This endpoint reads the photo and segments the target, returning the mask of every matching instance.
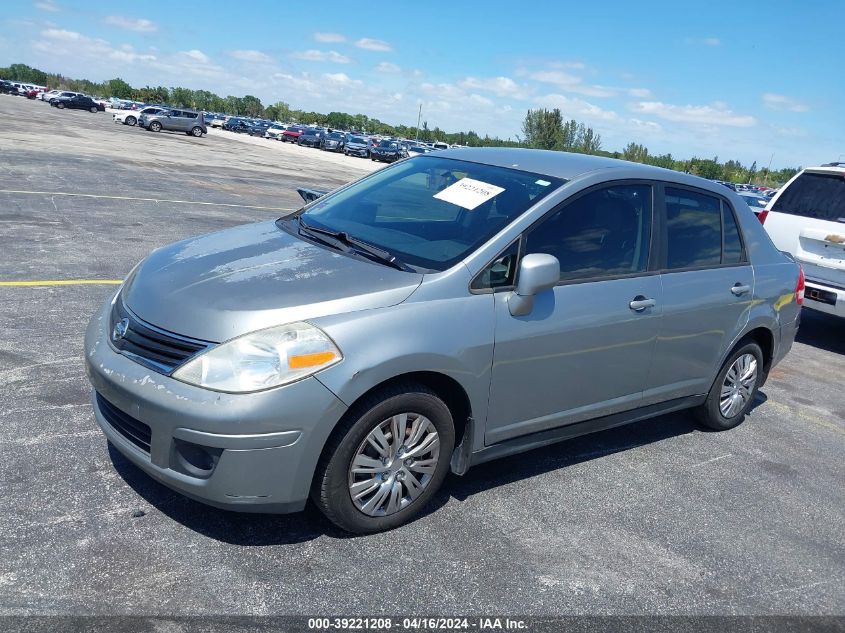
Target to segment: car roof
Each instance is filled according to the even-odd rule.
[[[481,163],[508,168],[512,168],[567,180],[571,180],[587,173],[602,169],[625,171],[626,177],[634,177],[629,175],[634,170],[637,178],[668,181],[693,186],[722,194],[731,192],[724,187],[707,179],[664,168],[605,157],[557,151],[521,148],[481,148],[464,147],[457,149],[445,149],[437,152],[438,157]]]

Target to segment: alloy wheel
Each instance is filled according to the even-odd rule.
[[[436,470],[440,452],[440,442],[437,430],[430,420],[421,414],[407,412],[395,415],[379,423],[360,444],[351,461],[348,472],[348,488],[354,504],[361,512],[370,516],[389,516],[411,505],[429,485]]]
[[[736,359],[726,374],[720,394],[719,406],[721,414],[726,418],[731,418],[738,414],[746,405],[750,401],[757,377],[757,359],[751,354],[743,354]]]

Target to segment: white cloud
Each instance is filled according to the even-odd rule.
[[[616,121],[619,117],[615,111],[605,110],[593,104],[578,98],[572,98],[557,94],[548,94],[536,100],[540,106],[548,108],[559,108],[562,112],[564,118],[584,118],[589,123],[596,121]]]
[[[104,24],[131,31],[144,33],[155,32],[158,28],[156,24],[150,20],[141,18],[131,18],[123,16],[118,16],[108,16],[102,20]]]
[[[48,12],[58,12],[62,9],[52,0],[43,0],[32,3],[34,7],[40,10]]]
[[[57,57],[62,57],[72,54],[84,59],[95,60],[101,62],[115,61],[124,64],[138,62],[156,62],[156,56],[150,53],[137,53],[131,45],[125,44],[115,49],[107,40],[90,38],[77,32],[56,28],[50,28],[41,31],[40,38],[31,43],[34,49]]]
[[[527,90],[508,77],[498,76],[499,77],[486,78],[467,77],[459,83],[460,87],[470,90],[481,90],[491,92],[501,97],[510,97],[519,99],[523,99],[527,97]]]
[[[316,32],[312,35],[316,41],[326,43],[341,43],[346,41],[346,37],[341,34],[329,32]]]
[[[590,85],[584,84],[582,78],[567,72],[556,70],[546,70],[533,72],[521,71],[529,77],[529,78],[539,82],[551,84],[567,92],[595,97],[610,97],[618,94],[618,90],[613,88],[597,85]]]
[[[474,93],[470,94],[468,98],[469,102],[477,106],[491,107],[495,105],[493,101],[486,97]]]
[[[766,108],[773,110],[796,112],[805,112],[809,110],[809,106],[787,96],[773,93],[766,93],[762,95],[762,100]]]
[[[709,126],[748,127],[754,126],[757,122],[753,116],[738,114],[729,109],[726,103],[716,101],[708,105],[676,105],[655,101],[631,103],[629,108],[638,113],[651,115],[670,121]]]
[[[632,128],[647,132],[659,132],[663,129],[661,125],[655,122],[642,120],[636,118],[631,118],[629,121]]]
[[[323,73],[322,78],[331,85],[338,86],[352,86],[359,87],[363,85],[362,80],[353,79],[344,73]]]
[[[77,32],[70,31],[63,29],[51,28],[42,31],[40,36],[52,40],[68,42],[72,42],[84,40],[93,41]]]
[[[292,57],[298,59],[307,61],[322,62],[328,62],[344,64],[350,63],[350,58],[335,51],[323,51],[314,49],[310,49],[305,51],[292,53]]]
[[[375,68],[376,72],[387,73],[397,73],[401,71],[401,68],[397,65],[393,63],[389,62],[380,62]]]
[[[235,59],[241,61],[253,63],[268,63],[273,62],[271,58],[263,52],[255,50],[236,50],[229,53],[230,56]]]
[[[179,53],[186,57],[201,63],[209,63],[210,58],[201,51],[197,49],[192,49],[188,51],[183,51]]]
[[[388,43],[382,40],[367,38],[361,38],[354,43],[355,46],[359,48],[372,51],[389,52],[393,50],[392,46]]]
[[[627,94],[632,97],[639,98],[648,98],[652,96],[652,92],[648,89],[644,88],[632,88],[627,90]]]

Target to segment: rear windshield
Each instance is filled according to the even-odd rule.
[[[805,172],[783,191],[774,204],[771,210],[777,212],[823,220],[845,222],[845,175],[834,173],[826,174]]]

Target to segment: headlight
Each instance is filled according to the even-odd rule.
[[[233,393],[246,393],[264,390],[293,382],[342,361],[342,353],[324,332],[308,323],[297,322],[253,332],[236,338],[212,348],[193,359],[175,371],[172,376],[178,380],[212,390]]]

